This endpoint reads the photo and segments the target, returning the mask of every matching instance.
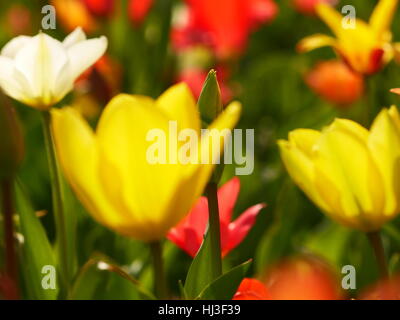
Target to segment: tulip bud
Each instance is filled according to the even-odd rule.
[[[11,106],[9,101],[1,91],[0,94],[0,180],[7,178],[12,177],[15,173],[23,159],[24,149],[22,130],[16,114],[15,109]]]
[[[217,118],[219,114],[223,111],[223,107],[221,97],[221,93],[216,74],[216,70],[210,70],[206,79],[203,86],[200,96],[198,100],[198,105],[200,112],[202,121],[208,126],[213,120]],[[216,166],[211,179],[213,182],[218,183],[222,175],[224,169],[224,165],[225,164],[221,163]]]
[[[216,74],[216,70],[211,70],[208,74],[203,86],[200,96],[198,100],[198,104],[202,120],[208,124],[209,124],[221,113],[223,109],[221,97],[221,93]]]

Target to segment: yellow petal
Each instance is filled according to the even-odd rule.
[[[107,193],[111,195],[113,203],[120,206],[120,209],[128,212],[132,221],[144,232],[132,235],[136,238],[148,241],[162,238],[168,230],[183,217],[183,213],[178,210],[171,209],[171,202],[182,179],[184,168],[179,162],[171,163],[169,156],[169,122],[166,116],[147,98],[125,95],[119,95],[112,100],[107,107],[101,120],[97,131],[101,153],[100,174]],[[166,137],[162,144],[165,148],[167,157],[165,163],[152,163],[147,152],[154,141],[148,139],[148,133],[157,130]],[[186,199],[182,197],[180,201],[185,204]]]
[[[318,15],[328,26],[337,37],[338,37],[342,34],[344,30],[342,26],[343,16],[332,7],[323,3],[319,3],[316,7],[316,11]]]
[[[348,221],[348,225],[357,225],[358,228],[364,230],[371,230],[376,227],[384,205],[383,183],[378,168],[374,162],[367,145],[366,139],[368,132],[355,122],[348,120],[343,120],[337,119],[331,126],[324,131],[318,143],[315,160],[317,185],[323,199],[333,208],[332,212],[344,220]],[[339,194],[332,194],[330,189],[333,185],[335,190],[339,190]]]
[[[297,50],[300,52],[306,52],[322,47],[327,46],[331,46],[335,47],[337,43],[335,39],[329,36],[328,36],[321,34],[316,34],[303,38],[297,45]]]
[[[208,129],[206,133],[202,135],[199,147],[199,163],[205,162],[205,158],[207,163],[195,166],[197,173],[194,173],[194,176],[198,176],[196,178],[192,177],[192,180],[197,184],[194,190],[195,198],[201,195],[208,180],[215,166],[217,158],[222,158],[224,149],[225,141],[232,136],[233,131],[232,130],[236,125],[240,118],[242,107],[239,102],[231,102],[225,109],[211,124],[207,129]]]
[[[179,128],[182,129],[190,128],[196,130],[196,132],[199,132],[201,124],[200,121],[200,115],[194,98],[188,86],[184,83],[180,83],[173,86],[163,93],[156,101],[157,107],[165,113],[169,119],[177,121]]]
[[[52,109],[52,129],[58,158],[66,178],[72,187],[79,199],[96,220],[106,226],[113,228],[123,223],[124,219],[123,213],[116,211],[114,207],[109,203],[107,196],[102,190],[98,172],[98,152],[95,137],[92,130],[78,112],[71,108],[67,107],[62,109]]]
[[[308,155],[308,151],[312,149],[307,147],[307,152],[303,152],[302,148],[293,143],[293,137],[300,138],[300,135],[305,135],[303,129],[292,131],[290,141],[283,140],[279,140],[278,143],[282,160],[289,174],[293,180],[313,202],[325,212],[330,211],[327,205],[320,196],[318,192],[315,188],[315,173],[313,161]],[[316,135],[312,134],[314,138],[318,139]]]
[[[396,108],[393,108],[391,112],[395,115],[392,117],[387,109],[383,109],[376,118],[371,128],[368,143],[370,150],[383,178],[385,195],[385,207],[383,213],[387,216],[392,216],[400,211],[400,205],[399,201],[400,197],[400,180],[396,177],[400,177],[400,128],[396,122],[398,118],[398,113]]]
[[[370,25],[373,30],[378,34],[382,34],[389,29],[392,22],[393,18],[399,0],[380,0],[376,6],[370,18]]]
[[[319,131],[310,129],[298,129],[289,133],[289,140],[291,144],[292,144],[307,156],[307,157],[312,158],[313,149],[321,134]]]
[[[389,110],[389,114],[391,118],[394,123],[396,128],[397,128],[398,132],[400,132],[400,115],[396,106],[391,106]]]

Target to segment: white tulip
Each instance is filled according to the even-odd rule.
[[[64,98],[66,94],[72,90],[74,82],[84,71],[95,63],[104,53],[107,47],[107,37],[101,37],[87,40],[85,33],[78,27],[61,42],[41,32],[34,37],[18,36],[7,43],[0,52],[0,86],[7,95],[32,107],[42,110],[46,110]]]

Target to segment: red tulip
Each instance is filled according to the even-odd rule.
[[[260,281],[256,279],[246,278],[244,279],[243,279],[233,298],[233,300],[270,300],[271,298],[269,293],[265,285]]]
[[[268,21],[274,18],[277,12],[277,7],[274,0],[186,0],[189,6],[189,17],[186,23],[178,33],[187,37],[186,43],[191,43],[200,40],[203,44],[212,46],[218,56],[222,57],[226,57],[242,51],[246,46],[250,33],[255,26]]]
[[[224,256],[241,243],[253,225],[259,212],[266,205],[262,204],[258,204],[249,208],[236,219],[235,221],[231,222],[232,214],[240,189],[240,181],[236,176],[218,190],[218,199],[220,215],[221,235],[221,242],[222,256]],[[208,219],[208,203],[206,197],[201,197],[190,212],[187,217],[168,233],[167,238],[173,242],[183,250],[187,252],[190,256],[194,257],[200,247],[206,230]]]
[[[361,75],[352,71],[345,63],[335,60],[325,61],[318,64],[306,75],[305,80],[309,87],[316,93],[329,101],[343,106],[348,105],[356,101],[363,95],[364,89],[364,81]]]
[[[92,14],[96,16],[103,17],[107,17],[111,15],[113,13],[115,2],[114,0],[83,0],[87,8],[90,12]]]
[[[128,11],[129,17],[134,24],[137,25],[142,23],[146,17],[147,17],[148,13],[153,5],[154,0],[130,0],[129,2]]]
[[[319,3],[325,3],[333,6],[337,4],[339,0],[293,0],[293,3],[297,11],[307,15],[314,15],[316,6]]]

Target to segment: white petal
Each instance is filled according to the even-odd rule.
[[[34,99],[40,100],[43,105],[53,104],[63,97],[55,97],[53,93],[57,91],[55,87],[57,84],[57,78],[68,61],[66,51],[62,44],[58,41],[45,34],[41,33],[31,39],[18,53],[15,58],[15,68],[24,75],[32,89]]]
[[[16,56],[17,52],[24,46],[32,39],[32,37],[26,36],[18,36],[9,41],[3,48],[1,51],[1,55],[5,56],[12,59]]]
[[[69,48],[68,49],[68,54],[70,62],[70,66],[71,74],[72,78],[75,79],[88,68],[94,64],[104,53],[107,47],[107,38],[103,36],[102,37],[83,41],[76,44]]]
[[[65,48],[68,48],[77,43],[86,40],[86,35],[83,31],[81,27],[78,27],[72,32],[64,39],[63,44]]]
[[[24,94],[22,90],[21,91],[21,86],[18,82],[14,77],[14,63],[12,59],[6,57],[0,56],[0,85],[4,92],[11,97],[15,99],[20,101],[24,100]]]

